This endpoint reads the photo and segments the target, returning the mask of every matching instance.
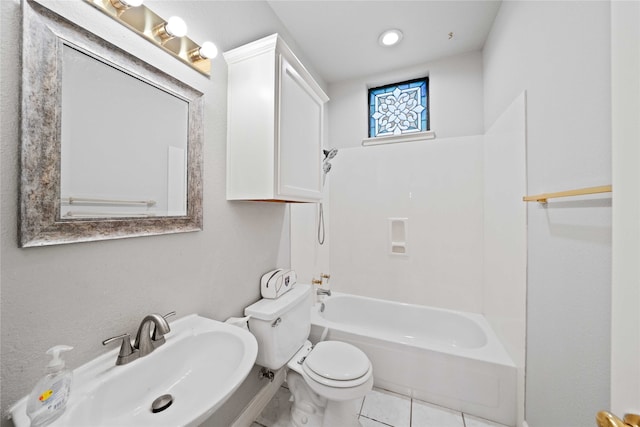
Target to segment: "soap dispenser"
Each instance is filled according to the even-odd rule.
[[[47,350],[46,354],[51,355],[52,359],[47,366],[47,374],[38,382],[29,396],[27,404],[27,414],[31,421],[31,427],[39,427],[48,425],[63,414],[70,394],[72,379],[72,372],[65,368],[65,362],[60,357],[61,352],[72,350],[72,347],[64,345],[58,345]]]

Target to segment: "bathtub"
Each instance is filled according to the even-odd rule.
[[[372,362],[375,386],[462,412],[511,426],[516,425],[516,367],[486,320],[482,315],[388,301],[334,292],[331,297],[325,297],[312,308],[311,318],[312,326],[310,338],[314,342],[318,341],[328,327],[326,339],[349,342],[364,351]]]

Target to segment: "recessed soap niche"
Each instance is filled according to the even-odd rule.
[[[399,256],[409,256],[408,239],[408,218],[388,218],[389,230],[389,254]]]

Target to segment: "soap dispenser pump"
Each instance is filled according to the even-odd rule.
[[[52,359],[47,366],[47,374],[38,382],[29,396],[27,404],[27,414],[31,421],[31,427],[39,427],[48,425],[63,414],[70,394],[72,379],[72,372],[65,368],[65,361],[59,357],[61,352],[72,350],[73,347],[62,345],[57,345],[47,350],[46,354],[51,355]]]

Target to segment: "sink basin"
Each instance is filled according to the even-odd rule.
[[[49,426],[55,427],[62,426],[197,426],[209,417],[239,386],[247,376],[255,362],[257,353],[257,344],[253,335],[244,329],[193,314],[171,323],[171,332],[166,335],[166,343],[148,355],[123,366],[115,366],[118,349],[109,352],[74,370],[74,378],[71,393],[65,413]],[[9,409],[16,427],[28,427],[31,423],[26,414],[26,397]],[[151,409],[155,399],[167,394],[171,395],[172,404],[162,411],[153,413]]]

